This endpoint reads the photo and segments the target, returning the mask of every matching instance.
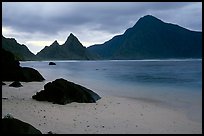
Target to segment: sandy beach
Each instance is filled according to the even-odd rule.
[[[172,133],[193,134],[202,134],[202,124],[198,122],[191,120],[184,114],[160,102],[146,99],[138,99],[121,97],[109,96],[102,96],[102,98],[95,103],[74,103],[63,105],[53,104],[49,102],[40,102],[32,99],[32,95],[42,90],[46,82],[30,82],[28,83],[22,82],[23,87],[17,88],[9,87],[10,82],[3,82],[7,84],[2,87],[2,117],[9,113],[14,117],[28,123],[39,129],[43,134],[47,134],[50,130],[54,133],[61,134],[109,134],[113,133],[120,134],[132,134],[130,133],[139,134]]]

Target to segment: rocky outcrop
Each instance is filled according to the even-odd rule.
[[[6,117],[2,119],[2,126],[1,124],[2,128],[1,133],[4,134],[43,134],[40,131],[31,125],[18,119],[11,117]]]
[[[13,87],[22,87],[22,85],[19,81],[15,81],[13,82],[8,86]]]
[[[64,105],[65,104],[73,102],[86,103],[93,103],[100,99],[101,97],[97,94],[95,93],[91,90],[79,85],[61,78],[62,79],[56,79],[55,81],[47,83],[44,87],[44,90],[41,91],[36,93],[37,94],[31,97],[34,99],[40,101],[46,101]]]
[[[14,55],[10,52],[3,49],[1,49],[2,56],[1,65],[1,70],[2,74],[1,75],[2,81],[21,81],[25,82],[38,81],[43,81],[44,79],[42,75],[36,70],[32,68],[22,67],[21,66],[20,68],[19,61],[15,60]]]
[[[22,73],[23,75],[21,80],[25,82],[38,81],[43,81],[44,79],[42,75],[36,70],[32,68],[26,67],[22,67]]]

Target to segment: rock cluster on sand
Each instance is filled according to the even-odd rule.
[[[57,64],[53,62],[49,62],[49,65],[55,65]]]
[[[36,70],[32,68],[22,67],[18,64],[20,64],[19,61],[15,60],[14,55],[10,52],[7,51],[3,49],[1,49],[2,56],[1,69],[1,77],[3,81],[21,81],[25,82],[38,81],[43,81],[44,79],[42,75]]]
[[[55,81],[47,83],[44,87],[44,90],[40,91],[42,92],[37,92],[36,95],[33,95],[32,98],[37,100],[40,101],[46,101],[64,105],[65,104],[73,102],[86,103],[93,103],[97,101],[97,100],[101,98],[100,96],[89,89],[86,88],[82,86],[78,85],[74,83],[61,78],[62,79],[56,79]]]
[[[22,85],[19,81],[15,81],[13,82],[8,86],[13,87],[21,87]]]
[[[42,134],[39,130],[35,128],[31,125],[27,123],[12,117],[12,116],[9,115],[9,116],[4,117],[2,120],[2,134]]]

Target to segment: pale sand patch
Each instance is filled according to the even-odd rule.
[[[193,133],[202,133],[202,124],[193,121],[188,119],[185,114],[164,106],[158,106],[160,102],[155,102],[151,100],[126,98],[109,96],[105,96],[96,103],[74,103],[63,105],[54,104],[47,102],[40,102],[32,99],[32,95],[41,90],[46,82],[32,82],[28,83],[22,82],[23,87],[17,88],[7,86],[12,82],[4,82],[8,85],[2,86],[2,98],[9,98],[7,99],[2,99],[2,117],[9,113],[13,115],[14,117],[31,124],[38,129],[43,133],[47,133],[49,131],[60,134],[65,133],[69,134],[73,133],[77,134],[84,133],[115,133],[119,134],[138,133],[186,133],[184,134]]]

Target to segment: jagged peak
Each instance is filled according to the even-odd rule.
[[[69,38],[71,36],[75,37],[73,33],[70,33]]]
[[[56,40],[52,43],[55,44],[59,44],[57,40]]]
[[[51,46],[55,45],[59,45],[59,44],[56,39],[51,45]]]
[[[73,33],[70,33],[70,34],[64,44],[65,45],[69,45],[69,46],[74,44],[71,43],[80,43],[76,45],[78,45],[81,44],[83,46],[78,39],[76,36],[75,37]]]
[[[77,39],[78,40],[76,36],[75,37],[73,33],[70,33],[70,34],[67,39],[66,41]]]

